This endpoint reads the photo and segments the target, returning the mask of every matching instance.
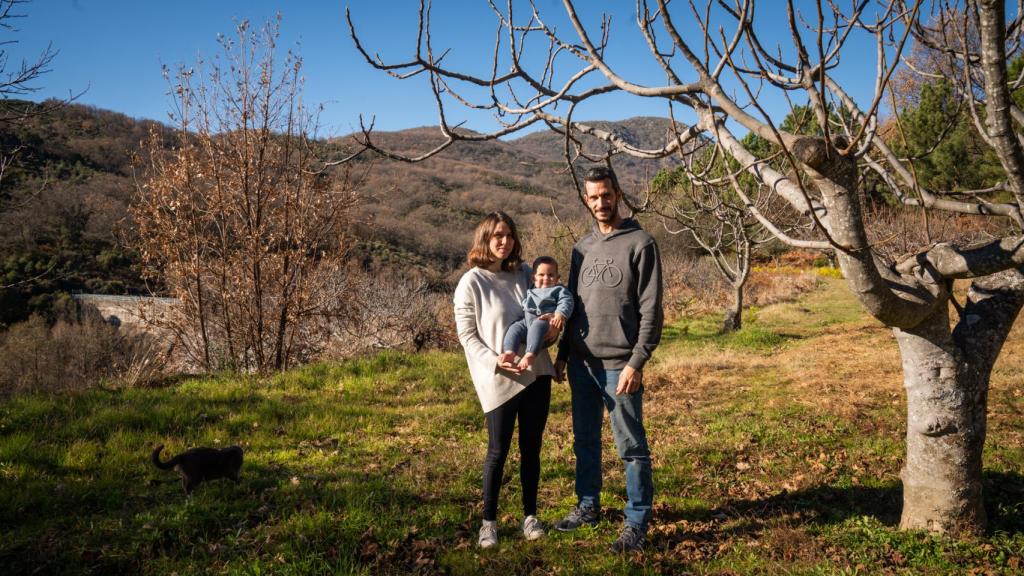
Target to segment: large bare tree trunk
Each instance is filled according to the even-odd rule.
[[[955,338],[949,322],[951,283],[919,271],[917,275],[902,274],[873,257],[862,226],[845,226],[862,221],[856,187],[856,165],[832,152],[832,160],[814,163],[822,172],[813,179],[833,217],[833,235],[845,249],[836,253],[850,288],[874,316],[893,329],[900,349],[907,400],[906,459],[901,473],[904,500],[901,527],[957,535],[982,533],[987,523],[982,496],[982,452],[985,439],[988,380],[994,362],[1016,313],[993,319],[991,311],[983,312],[976,306],[971,314],[965,310],[958,328],[962,338]],[[982,339],[975,329],[970,340],[986,341],[985,354],[967,353],[963,340],[970,326],[993,326],[998,322],[1000,336],[994,339],[987,331]],[[1006,278],[992,277],[993,286],[1005,284]]]
[[[943,307],[911,329],[894,329],[902,356],[908,407],[907,456],[903,471],[904,499],[901,527],[964,535],[982,533],[987,525],[982,496],[982,454],[986,435],[988,390],[992,368],[1024,302],[1024,277],[1016,269],[980,278],[973,282],[956,328],[950,333],[947,310]]]
[[[901,352],[907,401],[906,459],[901,473],[904,501],[900,528],[921,529],[943,533],[978,533],[984,530],[986,519],[982,496],[982,451],[985,439],[987,379],[980,380],[967,366],[960,350],[953,340],[945,306],[940,308],[912,329],[893,329]]]

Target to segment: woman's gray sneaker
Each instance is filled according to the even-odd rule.
[[[599,515],[598,511],[591,507],[575,506],[568,515],[554,525],[557,530],[564,532],[574,531],[585,524],[593,526],[597,524],[599,519]]]
[[[531,541],[536,540],[544,536],[545,532],[541,523],[537,517],[533,515],[529,515],[524,520],[522,527],[523,533],[526,540]]]
[[[643,550],[645,543],[645,536],[638,528],[628,523],[625,523],[617,539],[613,541],[610,547],[610,551],[614,553],[619,553]]]
[[[496,546],[498,542],[498,529],[497,522],[484,520],[479,532],[478,545],[482,548],[490,548]]]

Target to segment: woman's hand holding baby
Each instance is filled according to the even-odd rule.
[[[496,360],[496,365],[498,369],[504,370],[519,375],[522,371],[515,361],[517,355],[513,352],[507,351],[499,354]]]
[[[552,316],[549,322],[551,327],[554,328],[560,332],[564,327],[566,320],[565,316],[558,312],[555,312],[553,315],[549,314],[549,316]]]

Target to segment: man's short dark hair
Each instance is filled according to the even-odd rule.
[[[622,194],[622,190],[620,186],[616,175],[614,171],[611,167],[603,165],[598,165],[587,169],[583,175],[584,182],[600,182],[606,180],[610,180],[614,189],[617,193]]]
[[[556,259],[551,256],[544,255],[536,258],[533,263],[532,268],[535,273],[537,268],[540,264],[547,264],[553,266],[557,273],[558,269],[558,263]]]

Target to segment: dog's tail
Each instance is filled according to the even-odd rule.
[[[151,456],[152,461],[155,466],[161,469],[168,470],[173,468],[176,463],[176,459],[172,458],[172,459],[166,462],[161,462],[159,456],[164,446],[161,444],[154,449]]]

